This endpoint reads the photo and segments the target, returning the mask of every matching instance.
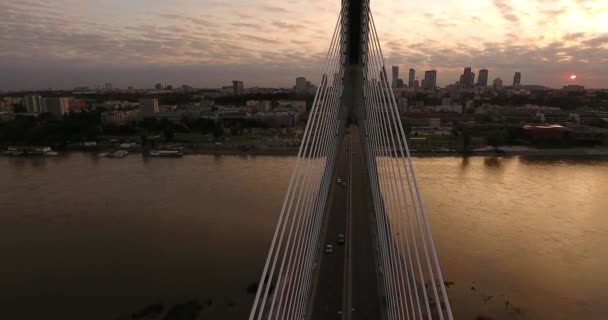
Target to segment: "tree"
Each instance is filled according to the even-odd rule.
[[[487,138],[487,144],[493,147],[494,147],[495,151],[498,151],[499,147],[505,144],[508,140],[508,135],[509,135],[507,130],[503,128],[504,129],[494,129],[489,132]]]
[[[27,112],[26,108],[23,105],[19,104],[13,104],[13,107],[14,113],[23,113]]]
[[[163,135],[166,141],[171,141],[174,137],[174,129],[170,126],[168,126],[163,129]]]
[[[216,140],[220,139],[224,134],[224,130],[223,123],[220,121],[215,123],[215,128],[214,126],[213,134]]]
[[[463,140],[463,151],[466,153],[470,152],[471,148],[471,143],[472,139],[469,133],[465,131],[463,131],[463,136],[462,134]]]

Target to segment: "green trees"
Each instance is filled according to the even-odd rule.
[[[493,147],[494,147],[495,151],[498,151],[500,146],[501,146],[505,145],[508,141],[509,137],[509,134],[507,130],[503,128],[504,129],[494,129],[489,132],[487,136],[487,144]]]

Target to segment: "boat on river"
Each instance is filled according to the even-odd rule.
[[[144,155],[152,157],[179,157],[183,156],[183,151],[181,150],[151,150],[146,153],[144,153]]]
[[[49,146],[9,146],[3,154],[10,156],[56,156],[60,153],[53,151]]]

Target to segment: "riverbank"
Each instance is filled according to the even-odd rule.
[[[457,150],[410,150],[410,155],[418,157],[466,156],[523,156],[528,157],[565,156],[569,157],[588,156],[608,157],[608,147],[582,148],[535,148],[523,146],[505,146],[496,151],[492,148],[485,148],[464,152]],[[228,145],[209,147],[193,146],[186,146],[182,149],[184,155],[259,155],[282,156],[293,156],[297,155],[299,151],[299,147],[277,147],[251,148],[245,149]],[[95,153],[119,149],[121,148],[86,149],[88,148],[68,148],[65,152],[77,151]],[[131,154],[139,154],[143,153],[142,148],[126,148]],[[174,149],[170,147],[165,148],[161,147],[156,149]],[[1,155],[12,156],[4,153]]]
[[[497,151],[492,148],[485,148],[464,152],[456,150],[431,150],[427,151],[417,150],[410,150],[411,155],[419,157],[448,156],[544,156],[608,156],[608,147],[584,148],[534,148],[522,146],[507,146],[501,148]],[[184,148],[184,154],[224,155],[298,155],[299,147],[285,148],[270,148],[241,150],[237,148]]]

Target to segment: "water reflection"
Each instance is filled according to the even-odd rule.
[[[462,161],[461,165],[463,169],[464,169],[469,166],[470,162],[470,157],[468,156],[464,156],[462,157]]]
[[[484,160],[484,164],[486,167],[493,168],[497,168],[501,167],[501,158],[497,157],[485,157]]]

